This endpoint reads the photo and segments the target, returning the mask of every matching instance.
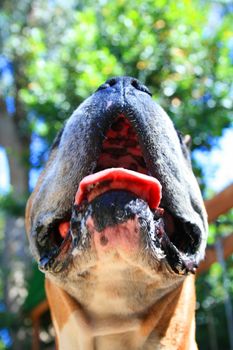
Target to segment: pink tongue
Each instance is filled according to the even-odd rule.
[[[127,190],[135,194],[146,201],[151,209],[157,209],[161,200],[161,185],[158,180],[150,176],[133,171],[122,168],[109,168],[94,174],[87,176],[80,182],[78,190],[75,197],[75,204],[81,204],[83,200],[91,201],[99,195],[104,193],[110,190],[116,189],[123,190]]]

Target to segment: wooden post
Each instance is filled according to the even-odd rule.
[[[30,316],[32,320],[33,331],[32,342],[32,350],[40,350],[40,341],[39,337],[40,325],[40,319],[41,317],[45,312],[49,310],[49,308],[47,300],[43,300],[38,306],[33,309]]]
[[[36,318],[33,318],[32,321],[33,332],[32,339],[32,350],[40,350],[40,341],[39,337],[40,325],[40,317]]]

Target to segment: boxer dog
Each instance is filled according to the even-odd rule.
[[[195,305],[194,272],[204,255],[207,233],[207,219],[199,188],[193,174],[186,144],[163,109],[154,102],[148,89],[137,80],[130,77],[111,78],[77,108],[54,141],[48,161],[28,202],[26,214],[26,225],[32,252],[39,264],[39,268],[46,273],[46,290],[56,335],[57,348],[65,350],[133,350],[137,349],[196,350],[194,313]]]

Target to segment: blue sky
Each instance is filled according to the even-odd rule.
[[[222,136],[219,140],[218,144],[212,148],[211,152],[195,151],[194,153],[194,157],[204,170],[204,176],[208,186],[211,189],[215,192],[218,192],[231,183],[233,183],[233,128],[229,128],[224,131]],[[10,189],[9,178],[9,172],[6,155],[4,149],[0,147],[0,193],[5,193]],[[40,171],[33,170],[30,175],[30,183],[31,187],[34,187],[36,181]]]
[[[217,192],[221,190],[231,183],[233,183],[233,127],[224,130],[223,135],[219,140],[218,144],[212,148],[211,152],[195,151],[194,153],[194,157],[204,170],[204,177],[209,188]]]
[[[0,149],[0,193],[1,193],[5,192],[9,190],[9,172],[6,155],[4,150],[1,146]]]

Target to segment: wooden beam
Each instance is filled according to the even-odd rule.
[[[213,222],[221,215],[228,212],[233,206],[233,184],[231,184],[221,192],[209,200],[205,201],[206,211],[207,209],[208,219],[209,223]],[[207,246],[206,252],[205,259],[200,265],[197,271],[197,276],[208,270],[213,263],[217,261],[217,255],[215,245]],[[233,233],[222,238],[222,243],[223,249],[224,259],[227,259],[233,252]]]
[[[208,246],[206,250],[206,255],[205,259],[200,265],[197,270],[197,276],[198,276],[209,269],[212,264],[217,261],[218,261],[217,256],[215,245],[211,245],[213,246]],[[233,233],[221,239],[222,243],[223,252],[224,256],[224,259],[227,259],[233,252]]]
[[[233,206],[233,184],[231,184],[221,192],[212,198],[208,200],[205,201],[205,205],[208,215],[208,219],[209,223],[214,221],[221,215],[228,212]]]
[[[40,327],[40,318],[36,318],[38,319],[33,319],[32,322],[33,333],[32,336],[32,350],[40,350],[40,341],[39,337]]]
[[[31,319],[36,319],[40,318],[41,315],[45,313],[45,312],[49,310],[49,307],[47,299],[45,300],[44,300],[33,309],[30,315]]]
[[[30,315],[30,316],[32,320],[33,335],[32,336],[32,350],[40,350],[40,341],[39,337],[40,327],[40,321],[41,317],[45,312],[49,310],[48,302],[46,298],[44,301],[43,301],[33,309]]]

